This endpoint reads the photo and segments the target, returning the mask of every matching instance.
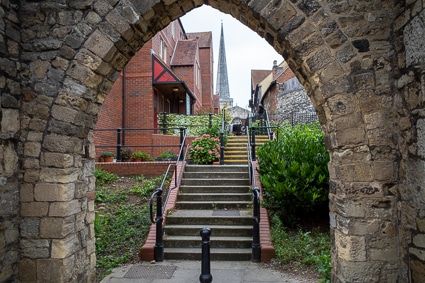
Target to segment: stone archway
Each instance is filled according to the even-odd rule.
[[[268,41],[286,60],[309,94],[317,113],[326,137],[326,145],[330,155],[330,220],[333,242],[332,258],[334,282],[407,282],[408,278],[417,283],[424,277],[425,263],[424,123],[425,57],[422,51],[425,42],[418,34],[425,31],[423,1],[373,1],[327,2],[312,0],[266,0],[262,1],[190,0],[149,1],[133,0],[93,0],[62,3],[49,1],[22,1],[18,4],[1,1],[3,17],[0,22],[0,85],[2,89],[2,155],[0,247],[5,251],[0,259],[3,264],[0,281],[35,282],[93,282],[95,277],[94,228],[94,163],[93,130],[102,102],[122,69],[138,49],[168,23],[199,5],[206,4],[232,15]]]

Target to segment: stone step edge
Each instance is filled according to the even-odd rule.
[[[260,216],[261,220],[260,225],[260,234],[261,256],[261,261],[267,262],[274,258],[275,252],[271,239],[270,230],[270,224],[267,211],[265,208],[261,207],[260,210]],[[149,232],[145,242],[140,251],[139,256],[140,260],[145,261],[150,261],[154,260],[154,252],[156,228],[156,224],[151,224]],[[173,210],[175,206],[177,198],[179,187],[178,187],[171,192],[163,217],[164,219],[163,225],[165,225],[166,220],[167,212]],[[261,184],[259,180],[259,174],[257,170],[258,166],[257,161],[253,161],[256,182],[262,194],[262,189]],[[179,171],[182,165],[180,163],[176,169]]]

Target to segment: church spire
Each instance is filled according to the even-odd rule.
[[[217,72],[217,76],[216,91],[219,95],[220,104],[220,108],[225,104],[230,107],[234,106],[233,105],[233,99],[230,98],[229,84],[228,80],[227,67],[225,47],[223,27],[223,23],[221,23],[221,34],[220,39],[219,54]]]

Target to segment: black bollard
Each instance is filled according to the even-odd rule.
[[[201,273],[200,278],[199,278],[201,283],[208,283],[212,282],[212,276],[210,270],[210,238],[211,232],[210,228],[203,228],[200,232],[200,234],[202,238],[202,250]]]

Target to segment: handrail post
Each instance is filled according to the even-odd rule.
[[[212,126],[212,113],[209,113],[209,127],[211,130]]]
[[[258,188],[254,188],[253,191],[254,204],[253,209],[253,232],[252,253],[252,262],[260,262],[261,260],[261,254],[260,235],[260,228],[259,230],[260,224],[260,202],[259,195],[260,193]]]
[[[180,128],[180,148],[183,148],[184,144],[183,146],[184,138],[184,132],[185,128],[181,127]],[[183,161],[183,155],[182,153],[179,157],[180,162],[182,159]]]
[[[255,139],[256,127],[252,127],[251,134],[251,156],[253,161],[256,161],[256,148]]]
[[[224,143],[224,133],[222,132],[220,132],[220,165],[224,165],[224,146],[225,148]]]
[[[210,238],[211,232],[210,228],[205,228],[201,229],[200,234],[202,238],[202,253],[201,270],[201,274],[199,278],[200,282],[203,283],[208,283],[212,282],[212,276],[210,270]]]
[[[156,240],[154,248],[154,257],[155,261],[163,261],[164,257],[163,233],[162,225],[163,221],[162,200],[162,189],[159,189],[157,195],[157,209],[155,222],[156,224]]]
[[[167,123],[166,125],[167,116],[166,114],[168,113],[164,112],[163,113],[163,126],[162,124],[163,128],[163,135],[166,135],[166,127]]]
[[[121,128],[117,128],[117,144],[116,149],[117,151],[116,156],[117,162],[120,162],[121,160],[121,146],[122,148],[121,139]]]

